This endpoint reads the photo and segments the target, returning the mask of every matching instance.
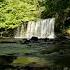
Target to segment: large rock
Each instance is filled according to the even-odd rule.
[[[32,42],[38,42],[38,37],[33,37],[29,40]]]

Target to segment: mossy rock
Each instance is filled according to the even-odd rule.
[[[66,30],[66,33],[69,34],[70,37],[70,28]]]
[[[32,64],[36,66],[39,65],[37,66],[42,66],[47,65],[48,62],[44,59],[43,58],[33,57],[19,57],[13,61],[12,65],[17,66],[21,66],[32,65]]]
[[[68,28],[64,30],[64,35],[70,37],[70,28]]]

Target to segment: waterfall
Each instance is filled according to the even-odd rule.
[[[25,27],[25,24],[22,24],[21,27],[18,27],[15,35],[15,38],[26,38],[29,39],[34,36],[34,37],[38,37],[38,38],[54,38],[55,37],[55,34],[54,34],[54,23],[55,23],[55,18],[43,19],[37,21],[31,21],[27,23],[27,26]],[[26,29],[25,29],[26,28]]]

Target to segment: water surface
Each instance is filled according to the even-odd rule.
[[[35,69],[33,68],[37,68],[35,70],[55,70],[53,69],[59,70],[57,69],[61,70],[65,69],[62,67],[69,67],[70,63],[69,61],[70,55],[70,49],[69,51],[70,47],[70,40],[66,39],[64,40],[47,40],[49,41],[45,40],[41,40],[37,42],[30,42],[26,43],[18,42],[12,42],[10,43],[6,42],[6,43],[4,42],[0,43],[0,69],[3,70],[19,70],[17,69],[22,70],[30,70],[28,69],[32,68],[34,69],[30,69],[33,70]],[[41,68],[43,69],[40,69]]]

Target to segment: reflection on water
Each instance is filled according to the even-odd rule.
[[[25,43],[15,42],[17,43],[0,43],[0,70],[66,70],[70,69],[69,66],[70,68],[70,40],[65,39],[63,40],[47,40],[49,41],[45,40],[38,40],[38,42],[34,42],[33,40],[33,42]]]

